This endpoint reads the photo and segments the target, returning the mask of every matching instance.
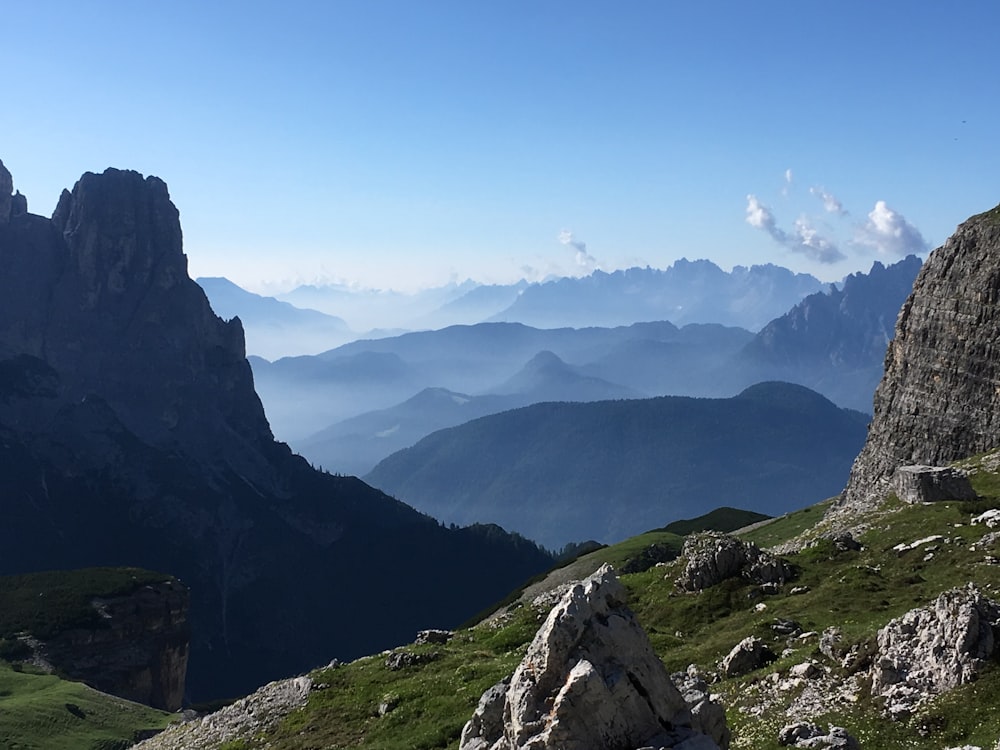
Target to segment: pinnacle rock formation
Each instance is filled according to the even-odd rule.
[[[28,213],[24,196],[11,195],[13,181],[0,166],[0,467],[4,516],[0,528],[0,574],[96,566],[131,566],[163,571],[179,578],[191,591],[191,642],[186,691],[192,701],[246,693],[270,679],[305,670],[335,657],[352,658],[402,641],[418,629],[456,625],[550,564],[551,557],[526,540],[512,538],[499,530],[449,529],[358,480],[317,471],[273,438],[246,359],[242,323],[217,317],[200,287],[188,277],[179,216],[163,180],[117,169],[83,175],[71,191],[64,191],[51,219]],[[415,587],[397,572],[417,558],[436,587]],[[360,612],[392,602],[392,618],[343,617],[345,600]]]
[[[703,692],[697,692],[700,719],[694,720],[691,709],[655,654],[644,631],[625,605],[625,590],[607,564],[591,576],[571,588],[549,614],[512,677],[488,690],[462,733],[460,750],[632,750],[636,748],[674,748],[688,750],[706,750],[728,746],[728,731],[716,715],[710,722]],[[714,729],[714,737],[705,733],[702,727]]]
[[[891,478],[898,467],[912,464],[940,465],[997,447],[1000,442],[1000,283],[1000,206],[963,222],[945,244],[934,251],[923,266],[897,320],[894,339],[887,352],[884,375],[875,395],[874,412],[865,446],[853,465],[851,476],[840,505],[831,510],[835,514],[846,508],[862,511],[877,505],[889,490]]]

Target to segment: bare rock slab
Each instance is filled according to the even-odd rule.
[[[464,729],[459,750],[634,750],[638,748],[709,750],[728,747],[728,730],[714,721],[694,721],[691,709],[651,647],[647,635],[625,604],[626,593],[610,566],[605,566],[588,578],[570,588],[552,610],[508,683],[499,683],[484,694],[475,713]],[[699,728],[709,724],[718,736],[709,736]]]
[[[952,468],[921,465],[899,466],[893,477],[893,488],[900,499],[911,504],[952,500],[975,500],[977,496],[966,474]]]

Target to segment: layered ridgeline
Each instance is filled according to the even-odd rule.
[[[841,408],[802,386],[763,382],[728,400],[675,397],[583,403],[544,403],[489,416],[431,434],[414,445],[383,460],[364,479],[442,520],[464,524],[472,519],[502,524],[554,548],[581,540],[616,541],[712,507],[730,505],[774,515],[835,495],[844,485],[852,461],[863,444],[867,415]]]
[[[926,262],[899,316],[894,338],[886,356],[884,375],[875,395],[874,414],[865,445],[855,464],[841,505],[862,511],[884,498],[897,467],[912,464],[939,465],[995,448],[1000,440],[1000,233],[1000,207],[968,219]]]
[[[876,261],[867,274],[857,273],[849,275],[840,287],[832,286],[828,291],[811,294],[786,313],[770,322],[744,348],[734,360],[732,370],[744,384],[775,379],[799,383],[819,392],[841,406],[870,412],[872,395],[882,375],[886,348],[893,336],[896,319],[921,267],[921,259],[911,255],[888,267]]]
[[[1,573],[106,565],[129,565],[170,572],[190,587],[192,640],[188,676],[189,695],[196,699],[244,692],[268,679],[405,641],[420,627],[455,625],[549,563],[549,557],[530,544],[490,527],[451,530],[355,479],[323,475],[273,439],[246,360],[240,320],[221,321],[212,311],[202,290],[188,278],[178,214],[162,181],[123,170],[84,175],[70,192],[64,191],[51,220],[28,213],[24,196],[12,195],[11,175],[0,165],[0,458],[4,518],[0,525]]]

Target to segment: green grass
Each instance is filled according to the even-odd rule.
[[[714,530],[724,532],[731,532],[749,525],[769,519],[771,517],[764,514],[728,507],[721,507],[699,517],[672,522],[660,530],[684,536],[691,533],[709,530]]]
[[[821,518],[833,501],[832,499],[781,516],[746,533],[740,535],[743,539],[753,542],[762,548],[768,548],[790,540],[794,538],[804,531],[814,526]]]
[[[116,750],[130,745],[138,729],[155,729],[165,727],[173,715],[100,693],[82,684],[63,680],[53,676],[16,671],[9,665],[0,663],[0,746],[6,750]]]
[[[1000,478],[995,471],[980,471],[973,480],[981,500],[913,506],[891,501],[882,513],[871,516],[861,551],[842,551],[825,541],[786,557],[798,570],[798,578],[773,596],[762,596],[757,585],[734,579],[697,594],[679,592],[673,583],[684,562],[679,560],[622,577],[633,607],[667,669],[676,672],[693,663],[712,673],[724,655],[742,638],[753,633],[769,641],[776,654],[792,649],[773,664],[746,677],[714,681],[712,691],[723,697],[734,736],[733,747],[778,750],[777,731],[791,720],[774,708],[762,719],[745,711],[770,690],[770,675],[812,657],[830,664],[818,651],[818,637],[802,641],[776,636],[770,628],[776,618],[796,620],[804,630],[820,632],[831,625],[841,628],[846,646],[870,644],[879,628],[914,607],[926,605],[947,589],[974,581],[990,598],[1000,599],[1000,565],[989,564],[986,551],[969,549],[987,530],[969,523],[971,517],[990,507],[1000,507]],[[274,732],[247,740],[239,749],[313,750],[318,748],[453,749],[483,690],[515,670],[542,617],[523,603],[504,617],[461,631],[446,645],[408,646],[409,651],[438,654],[433,662],[396,671],[386,669],[384,654],[312,674],[325,687],[312,693],[305,707],[290,714]],[[969,743],[990,748],[1000,734],[1000,664],[989,668],[979,681],[929,701],[909,721],[886,721],[877,702],[862,688],[854,703],[834,703],[830,713],[811,720],[844,726],[868,748],[908,748],[932,750]],[[605,561],[620,566],[656,543],[680,548],[683,538],[666,532],[652,532],[583,556],[562,570],[563,574],[587,575]],[[786,515],[745,535],[765,547],[789,539],[821,520],[826,503]],[[929,557],[927,547],[899,553],[892,547],[934,534],[946,536]],[[395,708],[380,716],[379,705],[387,701]],[[807,586],[807,592],[792,595],[793,586]],[[838,665],[833,673],[846,677]]]

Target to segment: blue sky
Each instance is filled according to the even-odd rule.
[[[83,173],[115,166],[161,176],[181,212],[191,275],[222,275],[261,291],[317,279],[405,289],[467,278],[493,283],[640,265],[664,267],[679,257],[712,259],[723,267],[772,262],[832,280],[910,249],[941,244],[962,219],[1000,203],[1000,61],[995,40],[1000,4],[995,2],[679,2],[330,0],[326,2],[38,2],[6,4],[3,15],[4,103],[0,111],[0,155],[33,212],[50,215],[59,194]]]

